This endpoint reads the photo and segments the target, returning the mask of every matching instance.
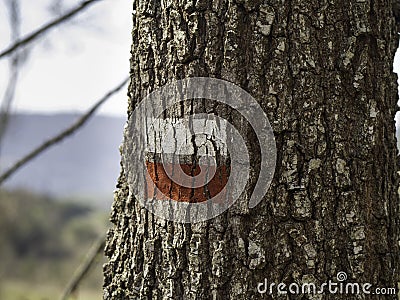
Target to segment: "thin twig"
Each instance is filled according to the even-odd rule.
[[[81,3],[76,7],[72,9],[67,13],[44,25],[40,28],[34,31],[26,36],[20,40],[14,43],[2,51],[0,53],[0,59],[10,54],[17,49],[22,46],[27,44],[48,31],[54,27],[68,20],[79,13],[83,11],[91,5],[101,0],[88,0]]]
[[[86,258],[76,271],[71,280],[67,286],[60,299],[62,300],[66,300],[76,291],[79,286],[80,282],[84,279],[91,267],[95,261],[96,257],[102,252],[105,246],[105,236],[101,236],[94,244],[87,254]]]
[[[97,102],[92,108],[79,118],[73,125],[62,132],[56,136],[48,140],[17,162],[0,176],[0,185],[7,179],[16,171],[28,162],[37,156],[50,147],[56,144],[72,134],[82,126],[83,126],[99,107],[113,95],[119,91],[125,86],[129,79],[128,77],[116,87],[110,91]]]
[[[9,119],[9,114],[14,97],[19,77],[20,67],[25,61],[24,54],[22,51],[15,51],[12,55],[9,61],[10,74],[4,95],[2,103],[0,107],[0,149],[1,151],[2,140],[6,131]],[[21,21],[19,0],[7,0],[6,2],[9,13],[9,21],[11,33],[11,38],[13,42],[18,40],[20,36]]]

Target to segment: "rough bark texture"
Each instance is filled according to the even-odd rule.
[[[250,210],[239,203],[220,216],[207,222],[183,225],[160,220],[144,209],[130,196],[123,169],[119,180],[111,217],[114,226],[109,232],[106,249],[109,262],[105,265],[104,299],[270,299],[271,295],[257,293],[257,282],[307,282],[322,283],[335,278],[338,271],[345,271],[352,282],[369,282],[375,287],[395,287],[399,278],[399,201],[397,193],[398,180],[394,120],[397,98],[397,77],[392,71],[393,58],[398,42],[391,0],[282,0],[226,1],[134,0],[129,115],[137,102],[150,92],[171,80],[195,76],[208,76],[224,79],[239,85],[257,99],[267,114],[275,133],[278,155],[275,178],[264,200],[254,209]],[[393,296],[307,295],[280,295],[273,298],[291,299],[397,299]],[[204,111],[217,111],[216,106],[204,106]],[[256,149],[250,153],[257,163]],[[244,198],[252,192],[250,186]]]

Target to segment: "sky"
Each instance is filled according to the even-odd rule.
[[[21,71],[17,90],[12,107],[12,111],[44,112],[48,113],[61,112],[84,112],[106,93],[120,83],[129,73],[129,61],[131,41],[131,2],[126,0],[104,0],[94,4],[79,16],[53,30],[42,39],[33,44],[28,60]],[[63,4],[66,10],[79,4],[82,0],[45,0],[21,1],[22,36],[29,33],[56,16],[49,8],[51,3],[57,1]],[[124,88],[102,106],[99,112],[103,114],[125,116],[127,104],[127,88]],[[10,42],[10,32],[7,20],[7,10],[4,4],[5,0],[0,0],[0,49],[4,49]],[[0,103],[3,98],[9,72],[7,59],[1,59],[0,64]]]
[[[84,112],[109,90],[116,86],[129,72],[129,59],[131,43],[131,2],[126,0],[103,0],[95,4],[82,14],[65,24],[52,31],[43,39],[33,45],[28,61],[22,70],[16,95],[13,104],[12,111],[22,111],[51,113],[63,111]],[[76,6],[82,0],[45,0],[21,1],[22,35],[30,32],[55,16],[49,8],[51,3],[58,2],[63,4],[65,9]],[[125,116],[127,103],[126,87],[102,106],[99,113],[111,115]],[[5,48],[10,42],[10,33],[7,21],[7,10],[4,5],[5,0],[0,0],[0,49]],[[9,73],[7,60],[3,58],[0,62],[0,93],[4,91]],[[400,72],[400,50],[395,56],[394,72]],[[0,94],[0,103],[4,95]]]

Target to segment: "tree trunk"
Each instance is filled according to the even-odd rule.
[[[106,249],[109,262],[105,265],[104,299],[304,299],[370,299],[368,294],[353,295],[324,292],[320,295],[296,295],[290,292],[280,296],[275,285],[272,292],[263,290],[267,283],[292,284],[314,283],[318,286],[329,281],[347,283],[371,283],[370,293],[374,293],[376,287],[395,288],[399,279],[399,200],[397,192],[398,182],[394,119],[397,99],[397,77],[391,70],[398,41],[391,1],[377,0],[328,1],[324,0],[220,1],[134,0],[131,82],[129,89],[129,117],[138,102],[151,92],[173,80],[197,76],[220,78],[240,86],[257,100],[270,121],[276,141],[277,155],[274,179],[264,199],[254,209],[243,205],[250,197],[259,170],[260,152],[255,134],[248,125],[240,127],[241,117],[234,111],[228,110],[221,114],[235,125],[246,138],[252,163],[250,182],[238,202],[222,214],[208,221],[185,224],[163,220],[142,207],[130,190],[127,170],[122,168],[113,205],[111,219],[114,224],[108,235]],[[175,111],[177,117],[184,117],[196,110],[210,113],[221,111],[218,105],[204,102],[200,105],[191,100]],[[396,299],[395,295],[374,295],[374,299]],[[132,142],[126,133],[124,144]]]

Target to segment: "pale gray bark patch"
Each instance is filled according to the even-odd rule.
[[[114,225],[108,235],[106,251],[109,261],[105,266],[104,299],[268,299],[256,292],[257,282],[309,282],[322,283],[335,278],[339,271],[345,271],[352,282],[370,282],[373,286],[395,287],[399,278],[399,214],[397,160],[393,121],[397,99],[397,76],[392,71],[393,58],[398,42],[391,1],[328,1],[322,0],[224,1],[150,1],[134,0],[131,82],[129,89],[129,116],[138,101],[153,90],[171,80],[194,76],[210,76],[228,80],[247,90],[258,101],[267,114],[275,133],[278,155],[275,178],[264,200],[255,208],[249,211],[247,204],[254,181],[250,182],[240,201],[226,213],[208,222],[191,225],[176,224],[158,219],[141,207],[129,193],[123,169],[119,179],[111,216]],[[258,176],[259,151],[254,134],[237,114],[223,106],[206,102],[184,103],[173,112],[179,117],[194,111],[217,112],[239,128],[251,140],[249,152],[254,163],[251,173],[253,179]],[[308,296],[308,299],[364,299],[347,295]],[[300,299],[301,296],[282,296],[275,299]],[[396,299],[396,296],[375,296],[376,299]]]

